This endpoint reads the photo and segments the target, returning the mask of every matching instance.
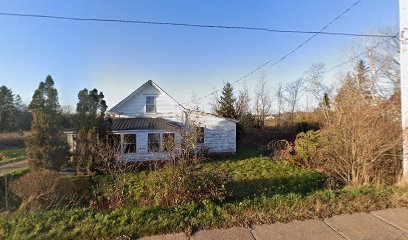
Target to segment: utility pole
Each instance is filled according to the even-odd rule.
[[[400,66],[401,78],[400,82],[401,94],[401,112],[403,136],[403,170],[402,181],[408,181],[408,0],[399,0],[400,18]]]

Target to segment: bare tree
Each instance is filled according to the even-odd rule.
[[[197,94],[195,91],[192,91],[191,94],[191,98],[192,108],[195,110],[199,110],[200,106],[200,105]]]
[[[347,86],[347,81],[342,89],[344,93],[337,95],[335,103],[335,110],[332,117],[333,121],[327,124],[319,133],[319,145],[321,148],[318,152],[320,158],[315,158],[316,160],[320,159],[322,169],[330,176],[347,184],[354,185],[363,185],[373,183],[392,183],[396,182],[401,170],[401,155],[402,133],[399,120],[399,113],[392,110],[395,99],[390,101],[389,100],[376,103],[365,101],[359,90],[351,86]]]
[[[291,119],[293,122],[294,118],[294,114],[298,105],[298,103],[304,91],[305,80],[304,78],[300,78],[295,81],[288,83],[284,88],[284,99],[288,106],[291,114]]]
[[[209,104],[211,108],[211,112],[215,114],[216,114],[217,110],[219,109],[220,101],[219,92],[218,90],[214,88],[214,90],[212,94],[211,93],[211,98],[208,104]]]
[[[248,88],[246,84],[244,84],[242,89],[239,91],[237,99],[235,103],[235,107],[236,113],[238,117],[239,118],[244,115],[250,112],[250,100],[248,90]]]
[[[369,80],[370,90],[373,99],[378,101],[382,99],[386,98],[395,93],[399,90],[400,83],[399,48],[399,38],[394,38],[384,41],[384,39],[378,38],[369,38],[371,39],[366,39],[354,45],[348,56],[350,64],[350,69],[353,69],[358,61],[363,60],[367,65],[367,79]],[[394,35],[399,30],[387,29],[383,29],[378,31],[389,35]]]
[[[279,127],[280,126],[282,122],[282,115],[284,104],[284,91],[283,87],[281,83],[280,82],[275,92],[276,102],[277,100],[277,107],[278,117],[277,121]]]
[[[326,121],[330,121],[329,116],[329,105],[328,101],[331,90],[324,83],[324,70],[325,66],[322,62],[317,64],[313,64],[305,74],[305,90],[313,96],[317,102],[317,103],[322,110]]]
[[[92,142],[89,147],[95,159],[95,167],[97,171],[109,175],[112,179],[112,185],[108,194],[108,199],[94,199],[91,203],[94,207],[101,208],[115,208],[124,206],[127,201],[125,190],[128,184],[126,180],[125,174],[134,168],[138,167],[136,163],[130,164],[127,154],[125,154],[119,135],[108,134],[107,138],[97,138]]]
[[[255,90],[254,95],[255,93],[254,102],[255,106],[254,106],[256,117],[258,118],[260,127],[264,130],[265,123],[265,119],[271,111],[272,103],[272,97],[270,93],[270,89],[265,79],[265,75],[263,73],[260,78],[255,88]]]

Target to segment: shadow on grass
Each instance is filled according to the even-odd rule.
[[[307,195],[316,191],[321,190],[326,188],[326,177],[320,174],[312,174],[314,175],[300,176],[290,176],[276,177],[268,179],[264,178],[265,179],[242,180],[234,181],[230,182],[227,186],[228,192],[232,193],[229,199],[231,201],[242,201],[240,200],[255,198],[261,196],[272,196],[278,194],[283,194],[294,193],[303,195]]]
[[[260,156],[260,151],[258,147],[254,147],[250,146],[239,145],[238,147],[237,145],[237,153],[235,157],[233,158],[236,160],[242,160]]]

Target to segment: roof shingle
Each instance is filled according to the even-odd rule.
[[[167,120],[159,118],[111,118],[106,121],[105,125],[108,131],[112,131],[133,130],[158,130],[173,131],[177,131],[181,127],[179,123],[171,122]]]

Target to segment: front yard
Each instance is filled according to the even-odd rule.
[[[1,214],[0,223],[0,239],[69,239],[114,237],[123,235],[133,237],[183,231],[189,232],[194,230],[235,226],[245,226],[257,223],[285,222],[289,221],[327,217],[335,214],[374,210],[400,206],[408,206],[408,186],[369,186],[362,188],[349,188],[330,190],[326,188],[326,177],[321,174],[311,170],[296,168],[261,157],[248,157],[254,155],[255,151],[247,149],[235,159],[225,160],[210,160],[195,166],[196,171],[212,172],[216,169],[229,174],[232,180],[226,186],[228,195],[224,200],[195,202],[183,204],[171,207],[144,207],[131,204],[120,208],[101,210],[85,206],[66,209],[38,210],[29,213],[18,211]],[[152,173],[146,170],[141,172],[129,174],[127,178],[131,179],[135,189]],[[106,181],[106,177],[91,177],[92,182]]]

